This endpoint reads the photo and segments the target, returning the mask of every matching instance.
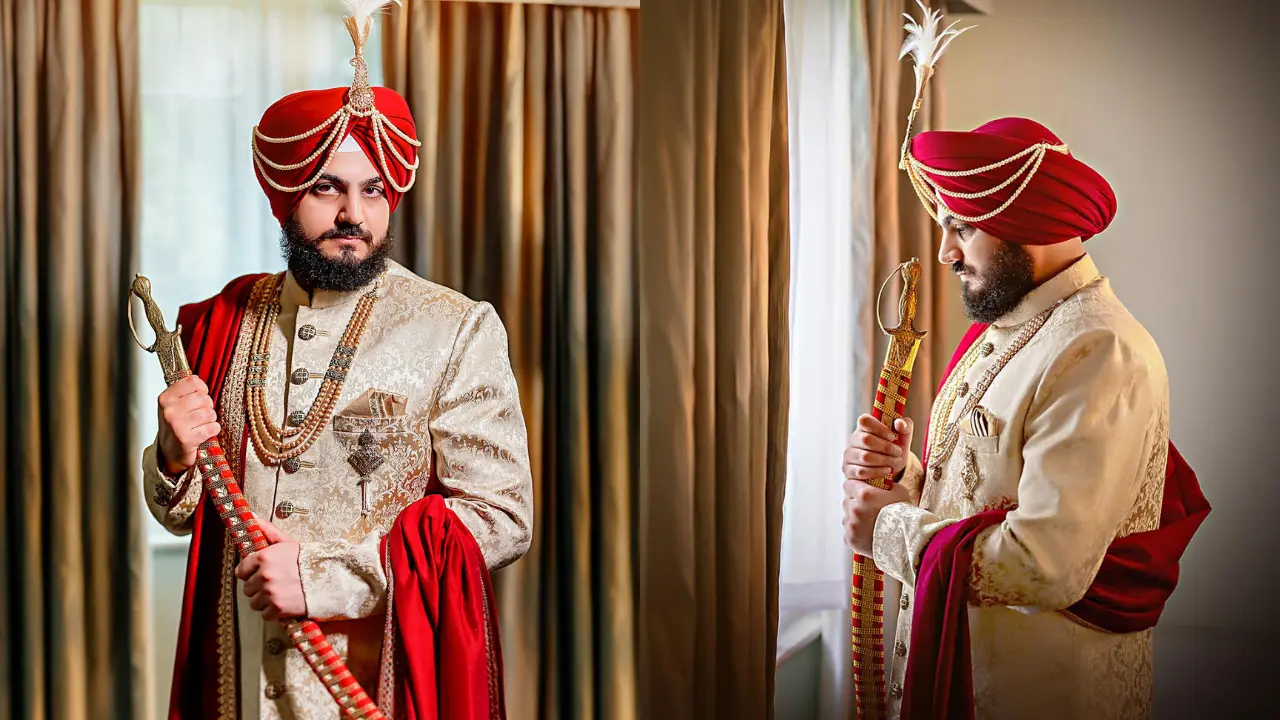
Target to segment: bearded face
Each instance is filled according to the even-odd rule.
[[[1037,286],[1033,258],[1021,245],[996,238],[956,218],[940,204],[938,217],[944,231],[942,244],[939,253],[939,261],[950,265],[961,281],[962,287],[961,299],[966,315],[973,322],[988,323],[993,322],[1016,308],[1026,295]]]
[[[282,250],[288,266],[300,285],[310,290],[352,291],[366,286],[384,271],[393,238],[390,228],[390,211],[382,179],[365,153],[359,150],[352,152],[338,152],[317,182],[306,191],[296,210],[282,226]]]
[[[300,285],[310,290],[322,290],[348,292],[363,288],[374,280],[385,270],[394,237],[389,229],[380,241],[375,241],[372,234],[358,226],[342,222],[317,237],[307,235],[295,218],[290,218],[282,228],[281,247],[288,267]],[[332,256],[322,250],[324,241],[341,238],[348,245]],[[354,240],[370,248],[362,258],[358,256],[349,240]]]

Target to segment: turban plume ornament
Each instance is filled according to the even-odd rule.
[[[353,143],[371,159],[384,183],[386,197],[392,212],[414,183],[419,165],[416,127],[406,101],[400,94],[386,87],[371,87],[363,52],[372,27],[374,12],[395,0],[344,0],[350,14],[343,18],[356,50],[351,62],[356,71],[351,87],[296,92],[280,99],[265,111],[258,125],[253,128],[252,147],[256,178],[268,197],[274,217],[283,224],[296,209],[304,194],[324,175],[336,154]]]
[[[1086,240],[1106,229],[1116,214],[1116,198],[1105,178],[1072,155],[1066,143],[1041,124],[1022,118],[1003,118],[985,124],[970,132],[927,131],[911,137],[911,128],[938,60],[954,38],[970,28],[941,27],[941,13],[921,7],[925,20],[917,25],[908,15],[907,35],[899,57],[912,56],[915,64],[916,92],[901,150],[899,167],[906,171],[919,200],[936,221],[936,206],[943,205],[952,216],[1000,239],[1021,244],[1046,245],[1078,237]]]

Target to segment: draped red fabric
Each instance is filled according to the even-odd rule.
[[[182,610],[178,634],[168,717],[172,720],[192,720],[218,716],[218,686],[217,605],[220,594],[224,531],[220,518],[207,514],[209,505],[203,498],[194,515],[194,528],[188,559]],[[181,326],[183,343],[191,370],[207,384],[217,407],[221,405],[221,395],[231,363],[236,340],[254,283],[264,275],[258,274],[236,278],[216,297],[179,308],[177,323]],[[241,477],[243,467],[233,468]]]
[[[989,169],[973,175],[952,176],[922,171],[940,190],[942,203],[960,216],[979,217],[995,211],[1012,198],[1012,204],[992,217],[972,224],[993,236],[1013,243],[1038,245],[1051,244],[1076,237],[1086,240],[1107,228],[1117,212],[1117,200],[1111,187],[1101,175],[1069,152],[1046,151],[1032,178],[1016,197],[1030,169],[1022,170],[1032,155],[1023,156],[998,167],[989,167],[1041,143],[1063,145],[1061,139],[1041,124],[1025,118],[1010,117],[994,120],[970,131],[925,131],[912,138],[909,153],[922,164],[943,172]],[[949,193],[972,194],[985,192],[1002,185],[1000,189],[984,197],[961,198]]]
[[[373,163],[384,180],[389,178],[402,188],[409,183],[413,173],[396,158],[396,153],[412,166],[416,165],[418,148],[384,125],[380,133],[382,140],[375,138],[373,117],[352,117],[344,133],[329,140],[333,125],[289,143],[271,143],[255,136],[256,147],[275,165],[288,166],[304,163],[299,167],[285,170],[255,161],[255,172],[260,185],[268,197],[274,217],[283,224],[296,209],[305,191],[286,192],[271,186],[268,179],[285,188],[297,187],[309,181],[326,161],[333,146],[324,143],[341,144],[347,135],[353,137]],[[281,98],[264,112],[255,132],[276,139],[294,138],[308,133],[339,111],[347,102],[348,88],[337,88],[297,92]],[[375,108],[396,129],[416,141],[416,128],[406,100],[396,91],[383,87],[372,87]],[[394,212],[403,195],[387,181],[384,188],[390,211]]]
[[[1003,522],[1008,510],[982,512],[941,530],[929,542],[922,557],[913,606],[913,648],[906,671],[902,716],[904,720],[929,719],[967,720],[973,717],[972,671],[969,650],[967,590],[974,544],[980,531]],[[1177,584],[1180,557],[1211,509],[1200,488],[1196,475],[1170,442],[1160,525],[1156,530],[1132,534],[1114,541],[1109,547],[1098,573],[1083,598],[1065,611],[1067,615],[1108,632],[1121,633],[1134,632],[1154,627]],[[969,329],[948,366],[946,375],[987,327],[977,323]]]
[[[382,544],[383,556],[390,568],[392,625],[395,671],[394,718],[406,720],[505,718],[502,684],[502,667],[494,594],[484,559],[472,535],[439,495],[430,495],[402,510]]]
[[[396,718],[455,720],[504,717],[500,651],[494,597],[486,565],[474,538],[439,495],[430,495],[403,510],[383,545],[394,579]],[[219,717],[218,600],[221,592],[224,531],[218,516],[209,514],[210,504],[202,500],[195,513],[175,659],[168,716],[172,720],[193,720]],[[258,274],[235,279],[216,297],[180,308],[178,318],[188,359],[194,373],[205,381],[219,408],[236,341],[254,283],[264,275]],[[243,464],[233,470],[243,478]],[[378,689],[365,688],[372,696]]]

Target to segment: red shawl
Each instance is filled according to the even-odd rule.
[[[496,608],[487,569],[474,538],[438,495],[430,495],[403,510],[382,546],[384,560],[394,573],[394,639],[396,718],[453,720],[504,717],[500,652],[496,627]],[[217,605],[220,594],[224,531],[218,516],[209,514],[210,504],[202,501],[195,512],[175,659],[168,718],[172,720],[191,720],[218,716],[219,657],[217,635]],[[236,278],[216,297],[180,308],[178,316],[187,357],[194,373],[205,381],[218,407],[253,284],[263,275]],[[365,687],[372,698],[379,688]],[[236,473],[243,478],[243,463]]]
[[[912,652],[907,666],[901,717],[910,720],[923,719],[972,720],[974,713],[967,607],[968,580],[976,538],[982,530],[1002,522],[1008,510],[982,512],[941,530],[930,540],[923,554],[917,579],[913,615]],[[1210,510],[1194,472],[1170,442],[1160,526],[1155,530],[1132,534],[1114,541],[1107,551],[1098,574],[1082,599],[1065,611],[1069,616],[1111,633],[1135,632],[1154,627],[1177,583],[1180,557]],[[977,323],[969,329],[943,375],[944,382],[960,358],[987,327]]]

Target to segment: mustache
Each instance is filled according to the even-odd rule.
[[[317,242],[325,239],[352,238],[358,237],[367,243],[372,244],[373,240],[373,236],[371,232],[364,228],[359,224],[344,222],[339,222],[331,229],[323,233],[317,238]]]
[[[952,263],[952,269],[954,273],[958,274],[962,272],[973,274],[973,271],[971,267],[967,266],[961,261],[957,261]]]

